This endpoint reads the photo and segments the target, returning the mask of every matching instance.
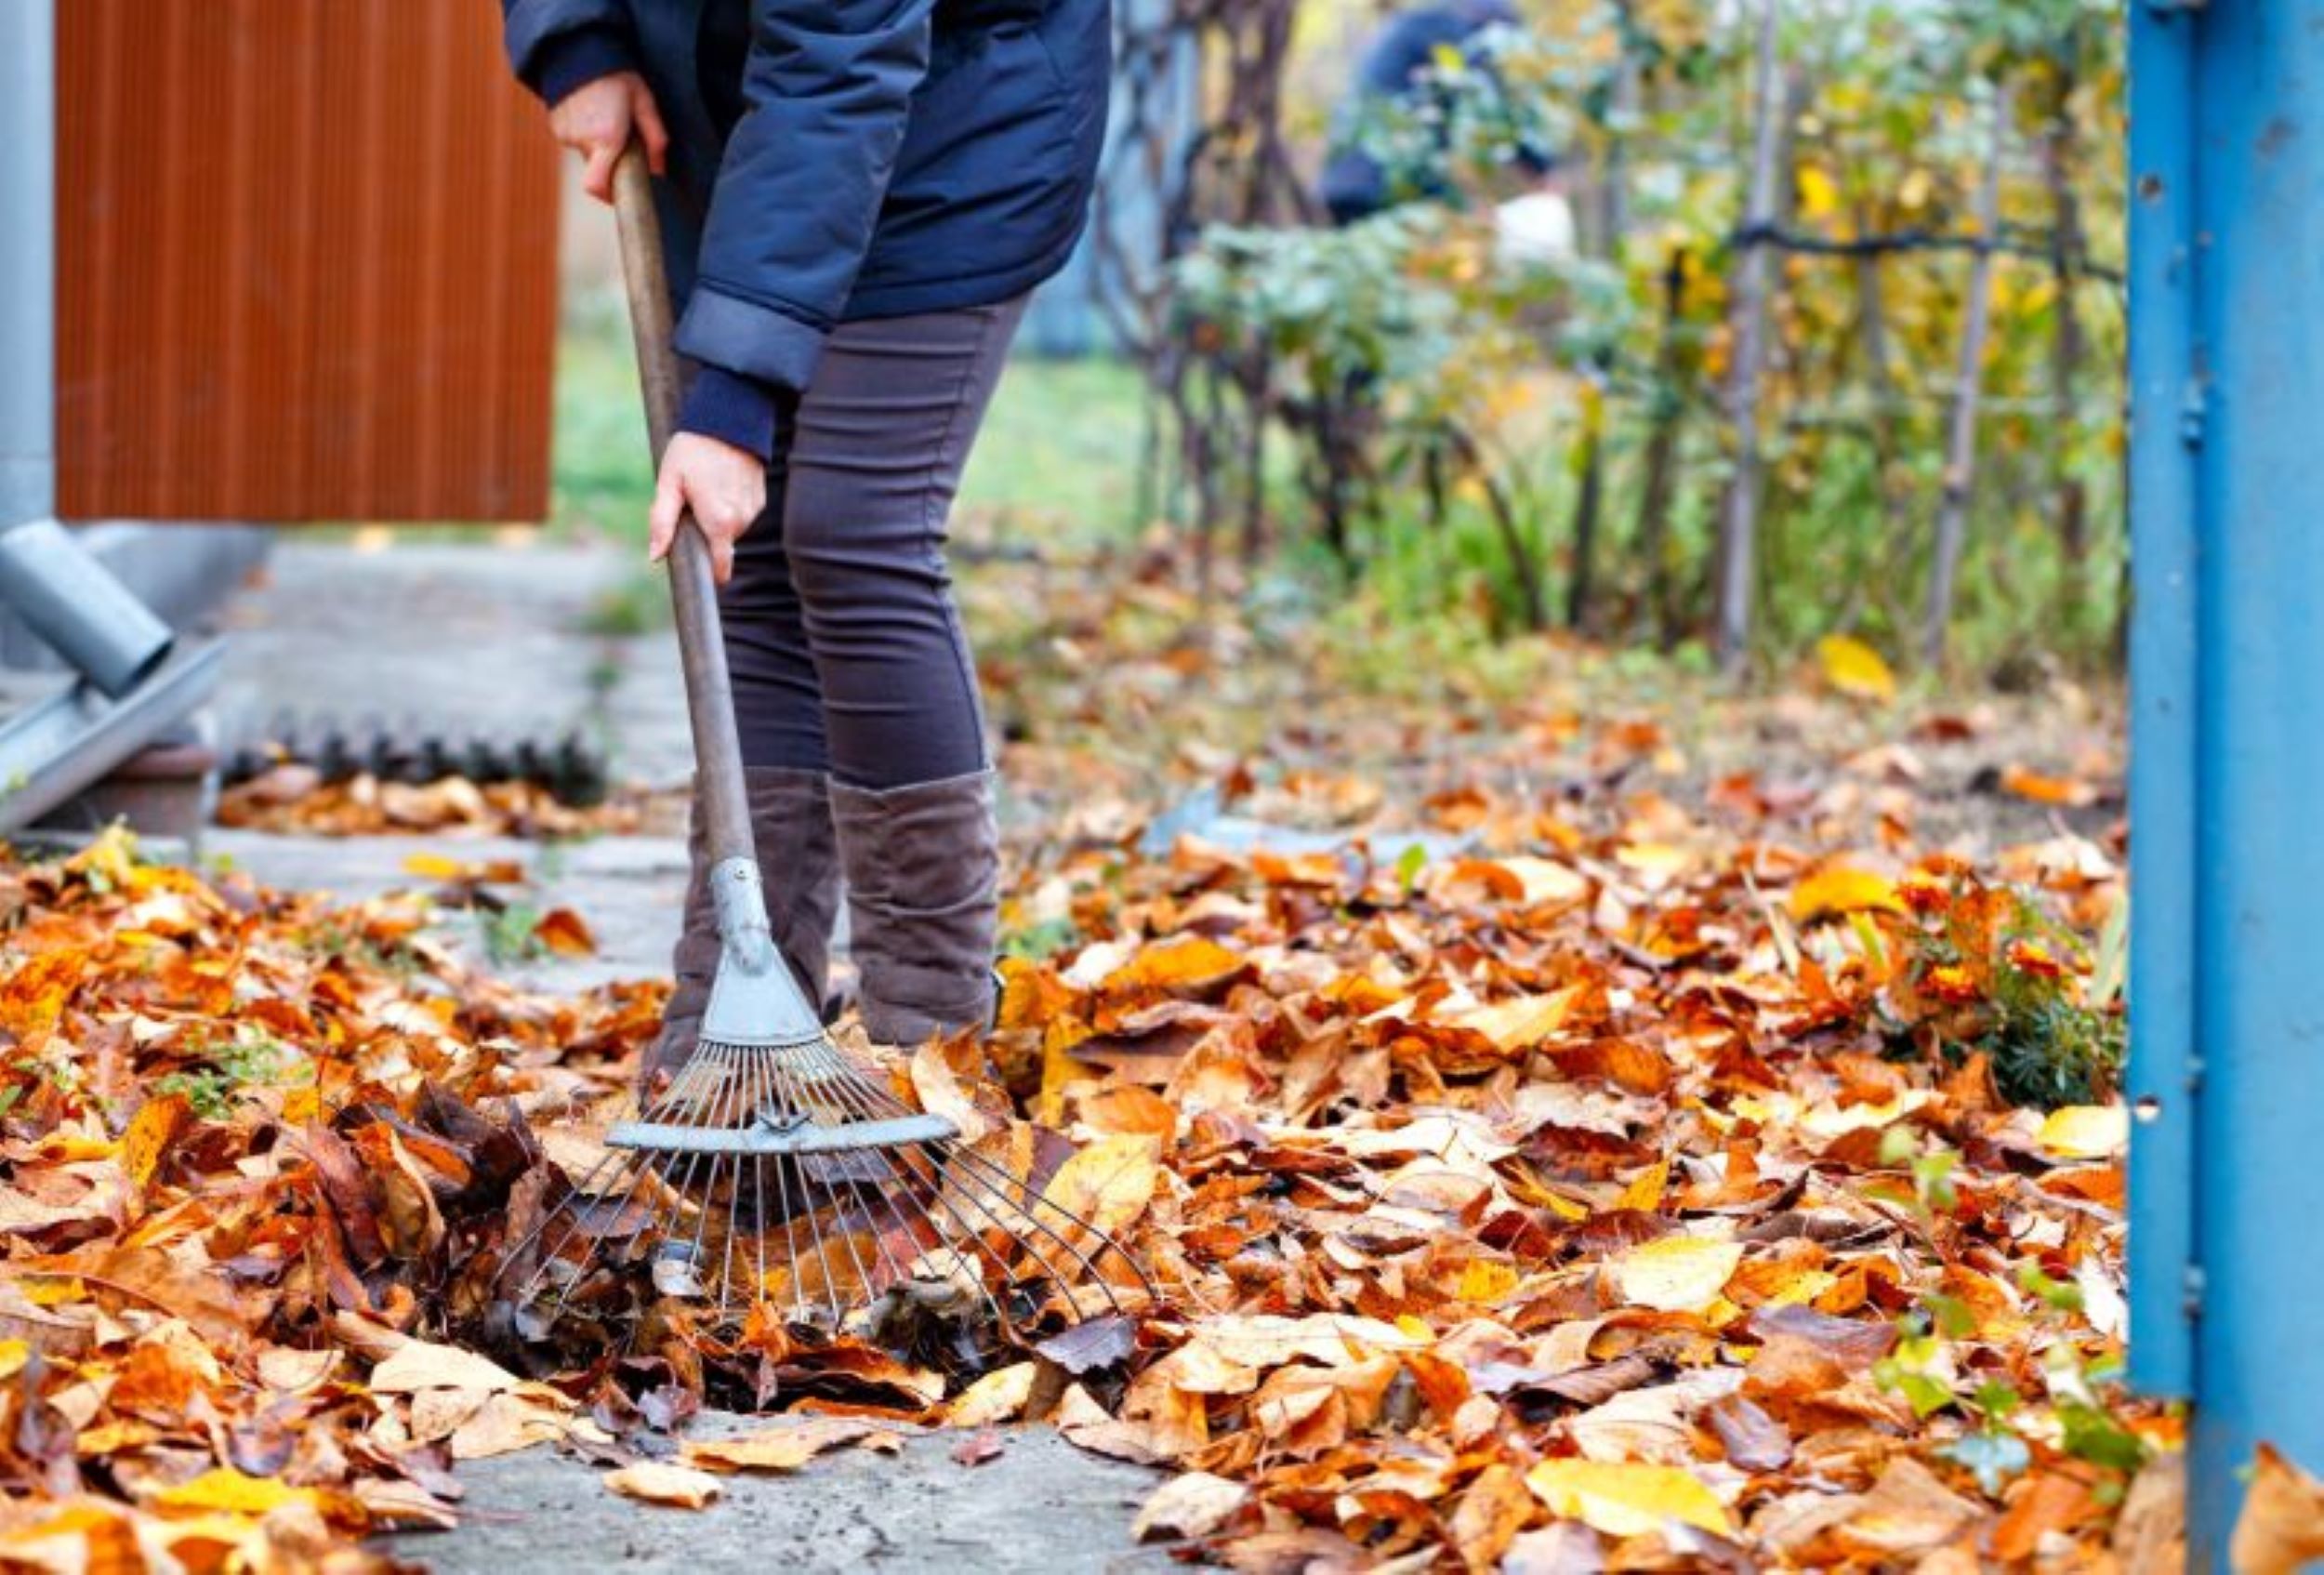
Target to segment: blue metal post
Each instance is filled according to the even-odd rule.
[[[7,0],[0,8],[0,529],[55,512],[54,376],[54,0]]]
[[[2133,841],[2132,1054],[2127,1091],[2135,1119],[2129,1189],[2133,1380],[2148,1393],[2187,1399],[2194,1393],[2195,870],[2196,760],[2196,465],[2205,412],[2194,343],[2193,19],[2186,13],[2133,7],[2132,21],[2131,244],[2132,501],[2136,610],[2132,637],[2133,793],[2138,830]]]
[[[2314,1471],[2324,1464],[2324,0],[2139,0],[2133,7],[2133,522],[2137,606],[2133,660],[2134,969],[2133,1100],[2133,1376],[2155,1392],[2192,1396],[2191,1547],[2196,1568],[2219,1568],[2241,1493],[2237,1474],[2265,1439]]]

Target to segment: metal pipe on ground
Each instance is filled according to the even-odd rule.
[[[176,642],[171,630],[54,521],[38,521],[0,533],[0,599],[36,634],[108,697],[118,700],[135,690],[167,659]]]

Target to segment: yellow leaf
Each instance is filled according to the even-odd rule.
[[[122,1139],[122,1161],[131,1184],[140,1194],[149,1185],[166,1149],[184,1130],[193,1117],[190,1102],[183,1094],[169,1094],[147,1100],[131,1121]]]
[[[610,1490],[640,1502],[672,1507],[697,1509],[705,1507],[722,1494],[722,1488],[717,1478],[703,1472],[660,1462],[640,1462],[610,1473],[602,1480]]]
[[[1570,988],[1545,995],[1526,996],[1465,1011],[1452,1020],[1457,1026],[1481,1034],[1499,1050],[1508,1052],[1538,1046],[1555,1033],[1568,1016],[1579,988]]]
[[[26,1275],[14,1279],[15,1286],[27,1301],[39,1307],[53,1307],[80,1302],[86,1298],[86,1289],[82,1279],[74,1276]]]
[[[1248,1487],[1207,1473],[1194,1472],[1169,1480],[1149,1497],[1132,1524],[1132,1540],[1142,1541],[1157,1530],[1181,1539],[1207,1536],[1235,1515],[1250,1495]]]
[[[456,1347],[416,1339],[405,1340],[374,1368],[368,1386],[377,1394],[412,1393],[431,1389],[452,1389],[496,1393],[518,1388],[520,1381],[506,1370],[483,1357]]]
[[[2129,1140],[2129,1112],[2121,1106],[2064,1106],[2051,1113],[2043,1122],[2037,1139],[2041,1149],[2050,1156],[2068,1159],[2101,1159],[2114,1157],[2126,1150]]]
[[[1895,697],[1896,680],[1886,661],[1870,646],[1847,635],[1832,634],[1818,641],[1816,648],[1817,658],[1827,682],[1839,693],[1859,698],[1891,701]]]
[[[1039,1364],[1026,1360],[984,1375],[946,1405],[944,1421],[954,1428],[972,1429],[1018,1419],[1029,1404]]]
[[[1498,1302],[1518,1284],[1521,1277],[1512,1265],[1486,1259],[1472,1259],[1465,1265],[1455,1292],[1461,1301],[1476,1304],[1491,1304]]]
[[[1667,1186],[1670,1167],[1668,1159],[1664,1159],[1646,1169],[1626,1185],[1617,1201],[1616,1208],[1649,1212],[1656,1211],[1660,1208]]]
[[[1691,1237],[1671,1237],[1645,1242],[1609,1263],[1623,1304],[1669,1312],[1692,1312],[1705,1308],[1716,1300],[1741,1262],[1744,1249],[1740,1243]]]
[[[287,1503],[313,1500],[312,1490],[291,1487],[276,1478],[252,1476],[231,1467],[217,1467],[159,1494],[153,1502],[163,1510],[229,1513],[261,1516]]]
[[[1516,856],[1498,860],[1499,867],[1517,880],[1521,900],[1528,907],[1580,902],[1587,898],[1591,890],[1588,879],[1568,866],[1552,860],[1531,856]]]
[[[21,1339],[0,1340],[0,1382],[13,1377],[26,1366],[30,1357],[30,1344]]]
[[[1659,1532],[1672,1520],[1720,1536],[1735,1535],[1725,1509],[1710,1489],[1687,1471],[1674,1466],[1564,1459],[1540,1462],[1526,1474],[1526,1484],[1554,1515],[1579,1521],[1606,1535],[1619,1537],[1641,1536]]]
[[[1143,1211],[1151,1200],[1160,1175],[1158,1141],[1150,1135],[1134,1133],[1104,1138],[1079,1150],[1056,1171],[1044,1194],[1050,1202],[1108,1235],[1118,1234]]]
[[[1838,212],[1840,207],[1840,192],[1836,182],[1822,168],[1805,165],[1798,169],[1796,176],[1801,218],[1813,220],[1827,218]]]
[[[1034,1112],[1037,1120],[1047,1126],[1063,1125],[1066,1091],[1076,1083],[1093,1081],[1096,1075],[1089,1065],[1072,1056],[1073,1048],[1090,1037],[1090,1030],[1077,1018],[1063,1015],[1049,1024],[1043,1034],[1041,1086]]]
[[[467,876],[471,867],[465,861],[434,853],[418,852],[407,854],[403,864],[403,872],[420,879],[449,882],[457,882]]]
[[[1807,876],[1792,888],[1787,907],[1793,921],[1805,924],[1828,916],[1877,909],[1900,913],[1905,910],[1893,882],[1882,875],[1842,865],[1829,865]]]

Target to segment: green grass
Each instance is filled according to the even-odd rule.
[[[1112,361],[1055,362],[1022,357],[1011,364],[995,398],[963,484],[957,513],[962,536],[982,546],[1078,547],[1128,535],[1134,526],[1137,467],[1143,429],[1140,377],[1132,367]],[[632,357],[617,301],[585,303],[568,314],[556,377],[552,531],[561,534],[642,542],[651,486]]]

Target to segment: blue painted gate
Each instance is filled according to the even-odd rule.
[[[2219,1568],[2241,1489],[2238,1475],[2263,1438],[2324,1474],[2324,0],[2132,0],[2133,519],[2136,607],[2133,644],[2133,917],[2131,1213],[2133,1378],[2146,1390],[2197,1402],[2190,1468],[2194,1568]]]

